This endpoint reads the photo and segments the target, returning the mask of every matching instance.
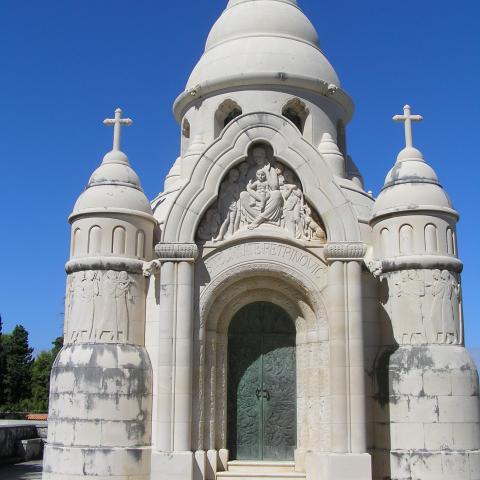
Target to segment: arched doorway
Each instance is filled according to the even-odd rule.
[[[228,331],[228,443],[231,459],[242,460],[293,460],[296,446],[296,352],[295,348],[296,338],[295,325],[287,313],[277,305],[267,302],[256,302],[243,307],[233,318]]]

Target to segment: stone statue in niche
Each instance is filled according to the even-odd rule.
[[[293,172],[269,155],[265,145],[256,145],[252,149],[247,159],[238,166],[231,169],[221,185],[217,202],[206,213],[197,231],[197,240],[205,242],[220,242],[230,238],[240,231],[256,230],[262,225],[274,226],[287,232],[291,237],[301,240],[324,242],[326,238],[320,219],[305,200],[301,184]]]
[[[407,270],[392,274],[395,288],[391,290],[390,298],[392,302],[393,312],[392,310],[395,336],[400,344],[408,345],[419,344],[447,344],[454,345],[462,343],[461,322],[461,290],[456,275],[446,270],[442,270]]]
[[[66,303],[67,321],[68,327],[66,333],[66,340],[70,343],[86,342],[125,343],[129,341],[129,331],[130,307],[134,302],[134,298],[131,293],[131,289],[135,282],[125,271],[117,272],[111,270],[106,272],[94,271],[81,272],[70,275],[68,283]]]

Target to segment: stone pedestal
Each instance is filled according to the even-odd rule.
[[[144,347],[128,345],[108,344],[81,344],[67,346],[62,349],[52,369],[50,401],[48,438],[44,456],[43,480],[70,480],[77,477],[87,479],[133,477],[137,480],[146,480],[150,478],[151,432],[151,364]]]

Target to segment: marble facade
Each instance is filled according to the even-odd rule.
[[[412,143],[412,123],[422,119],[407,106],[394,120],[404,122],[406,143],[377,198],[364,190],[362,176],[346,149],[345,128],[353,114],[353,104],[321,50],[317,33],[294,0],[231,0],[208,36],[205,51],[173,108],[181,129],[181,152],[166,179],[163,191],[150,203],[120,146],[120,129],[133,123],[119,111],[105,123],[114,126],[114,144],[77,202],[70,220],[72,225],[71,258],[67,265],[65,345],[55,364],[52,376],[49,437],[45,455],[44,480],[70,480],[84,476],[102,480],[213,480],[225,478],[333,480],[480,479],[480,407],[477,369],[465,348],[462,311],[461,264],[457,252],[456,226],[458,215],[432,169]],[[246,306],[272,304],[281,309],[294,327],[295,389],[296,443],[292,458],[238,457],[228,429],[232,419],[231,323]],[[255,396],[237,404],[256,415],[258,405],[280,405],[283,392],[257,387]],[[237,439],[261,443],[255,433],[238,425]],[[279,427],[270,434],[272,444],[282,446],[284,432]],[[245,335],[245,357],[259,334]],[[279,332],[260,332],[269,342]],[[283,351],[279,345],[261,355]]]

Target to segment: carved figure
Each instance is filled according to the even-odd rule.
[[[130,292],[130,288],[133,282],[129,277],[127,272],[123,271],[118,274],[118,278],[115,291],[116,309],[116,324],[117,328],[116,335],[117,340],[122,340],[125,344],[128,340],[129,315],[128,308],[128,295]]]
[[[72,312],[72,343],[77,342],[82,335],[86,339],[91,339],[93,332],[96,313],[97,298],[100,294],[100,289],[97,271],[85,271],[78,287],[79,290],[78,301]]]
[[[268,181],[266,179],[266,175],[264,170],[258,170],[256,173],[256,179],[255,183],[250,180],[246,187],[248,192],[254,201],[250,205],[255,207],[255,202],[259,202],[260,211],[263,212],[265,208],[267,200],[270,198]]]
[[[225,239],[226,235],[231,236],[234,232],[238,210],[238,201],[240,193],[240,187],[238,183],[239,173],[237,169],[232,169],[229,173],[227,183],[223,184],[220,189],[219,202],[219,207],[222,217],[224,220],[222,224],[218,235],[215,241],[219,241]]]
[[[231,170],[221,186],[217,203],[207,211],[197,231],[197,240],[207,242],[211,241],[219,242],[229,238],[239,231],[245,229],[254,230],[262,224],[266,224],[284,229],[294,238],[310,241],[325,241],[326,235],[319,219],[305,201],[301,185],[293,172],[280,163],[268,158],[266,147],[262,145],[257,145],[252,150],[247,160]]]
[[[241,215],[241,223],[248,226],[253,229],[266,222],[279,226],[283,208],[283,198],[280,190],[280,186],[277,172],[268,159],[266,150],[264,146],[257,146],[253,148],[252,156],[254,164],[247,173],[247,178],[251,180],[259,175],[258,171],[261,170],[265,173],[265,181],[268,185],[270,191],[269,196],[262,208],[261,202],[256,201],[253,205],[252,198],[256,200],[248,190],[240,193]]]
[[[431,291],[433,299],[430,316],[430,324],[434,335],[433,340],[443,344],[455,344],[459,343],[459,313],[460,289],[456,280],[447,270],[440,272],[440,270],[434,270],[432,274],[433,278],[432,290]]]
[[[281,189],[284,200],[283,219],[286,230],[295,238],[299,238],[301,214],[303,203],[303,193],[294,180],[292,172],[285,170],[282,175],[283,183]]]
[[[402,324],[398,325],[401,335],[401,343],[406,344],[420,344],[426,342],[426,336],[423,322],[424,318],[422,304],[422,300],[425,295],[425,283],[418,275],[416,270],[401,271],[401,281],[396,283],[397,289],[397,296],[400,301],[400,311],[405,312]]]
[[[312,215],[312,211],[308,205],[304,205],[302,214],[303,222],[303,238],[309,240],[326,240],[326,235],[322,227],[314,220]]]
[[[207,211],[204,219],[201,224],[199,228],[197,233],[197,237],[201,240],[206,241],[212,241],[216,237],[219,227],[221,223],[220,218],[220,214],[216,208],[212,208]]]

